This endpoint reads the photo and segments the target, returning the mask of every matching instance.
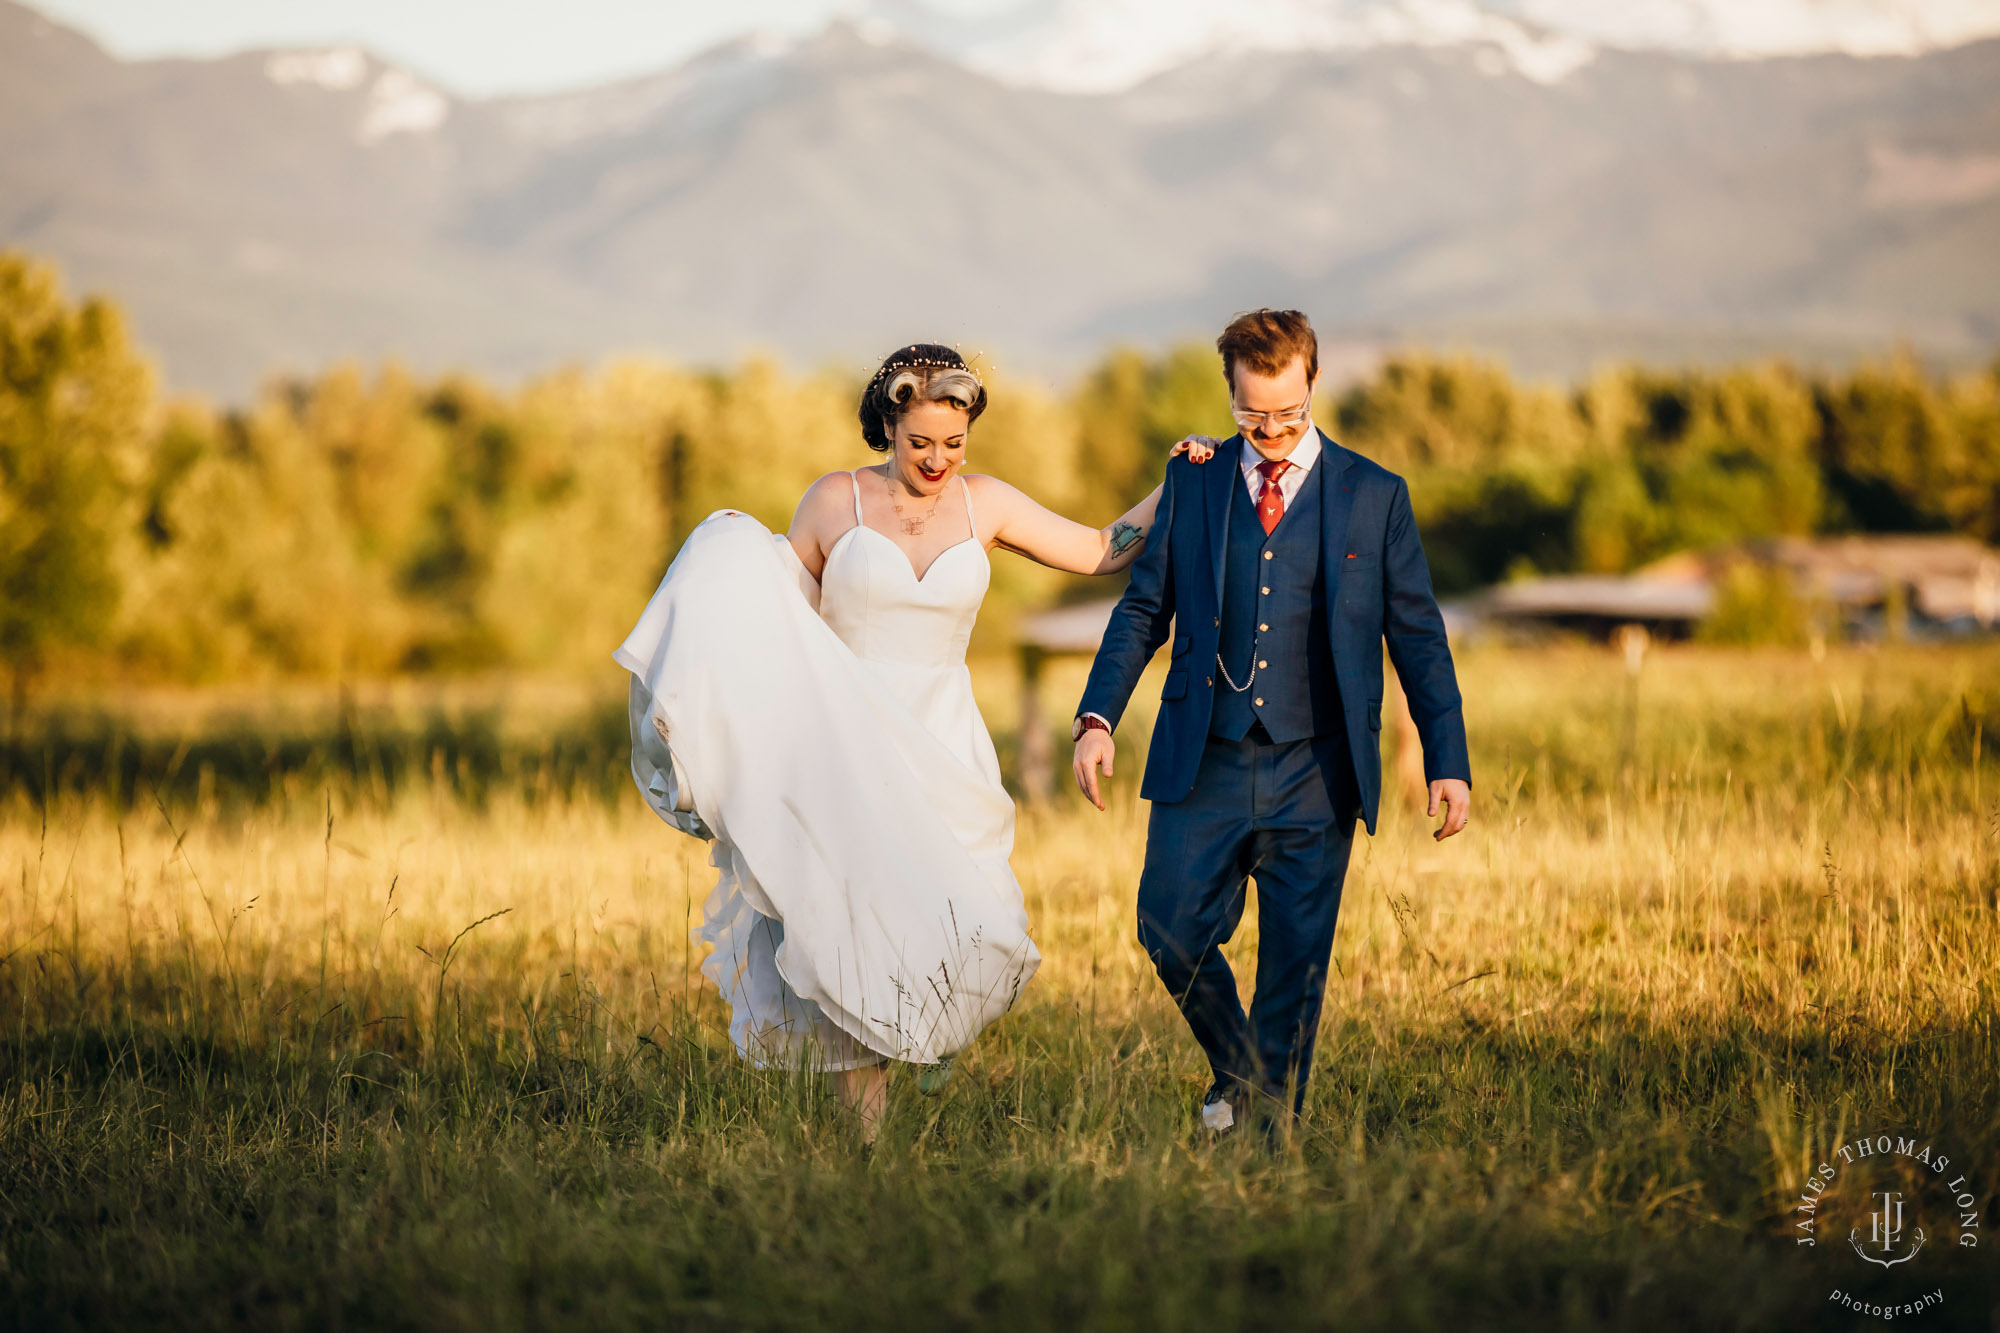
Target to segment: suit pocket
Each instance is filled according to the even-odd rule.
[[[1367,715],[1367,723],[1370,730],[1377,733],[1382,729],[1381,708],[1381,700],[1377,698],[1368,700]]]
[[[1176,659],[1182,657],[1189,651],[1191,644],[1191,635],[1175,635],[1172,640],[1170,652],[1170,656]]]
[[[1382,564],[1380,555],[1372,551],[1347,556],[1338,562],[1339,587],[1342,600],[1350,602],[1358,598],[1364,598],[1382,586]]]
[[[1166,677],[1161,696],[1162,701],[1171,701],[1185,698],[1187,691],[1187,671],[1177,669],[1169,671]]]

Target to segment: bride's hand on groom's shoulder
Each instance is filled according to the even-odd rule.
[[[1170,453],[1170,458],[1185,453],[1191,462],[1198,464],[1204,463],[1214,456],[1221,442],[1217,438],[1190,433],[1174,445]]]

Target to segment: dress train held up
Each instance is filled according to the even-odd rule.
[[[962,1048],[1011,1005],[1040,962],[1011,866],[1014,814],[964,666],[965,643],[988,581],[985,553],[976,536],[942,553],[920,580],[899,547],[861,523],[857,482],[856,525],[837,542],[816,585],[786,541],[737,511],[714,513],[691,534],[615,659],[632,673],[633,777],[655,812],[684,830],[713,836],[711,860],[720,873],[696,936],[715,947],[702,966],[730,1004],[732,1042],[752,1061],[849,1068],[890,1059],[931,1064]],[[683,782],[695,817],[673,809]]]

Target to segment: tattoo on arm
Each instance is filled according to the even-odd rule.
[[[1113,525],[1110,535],[1110,553],[1114,556],[1120,556],[1137,546],[1142,546],[1145,540],[1145,532],[1135,524],[1121,519]]]

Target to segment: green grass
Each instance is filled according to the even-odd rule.
[[[1131,898],[1144,831],[1129,763],[1108,817],[1065,801],[1024,817],[1016,860],[1047,962],[1015,1011],[981,1038],[938,1098],[899,1077],[880,1142],[867,1151],[817,1078],[752,1070],[735,1058],[684,941],[710,879],[701,850],[637,808],[604,706],[363,709],[344,724],[250,709],[230,719],[77,712],[41,721],[11,754],[0,856],[0,1326],[28,1328],[1137,1328],[1845,1328],[1875,1323],[1827,1304],[1830,1289],[1942,1288],[1922,1328],[1994,1327],[1993,1201],[2000,1187],[2000,774],[1991,758],[2000,652],[1987,648],[1833,654],[1656,651],[1634,693],[1610,654],[1581,648],[1463,654],[1479,803],[1467,837],[1439,847],[1399,804],[1351,871],[1306,1121],[1283,1152],[1198,1134],[1202,1062],[1131,939]],[[1982,1200],[1981,1246],[1935,1243],[1905,1270],[1868,1270],[1843,1245],[1796,1246],[1790,1209],[1814,1163],[1875,1126],[1947,1144]],[[1006,680],[987,670],[988,716],[1009,732]],[[1254,917],[1230,950],[1248,981]]]

